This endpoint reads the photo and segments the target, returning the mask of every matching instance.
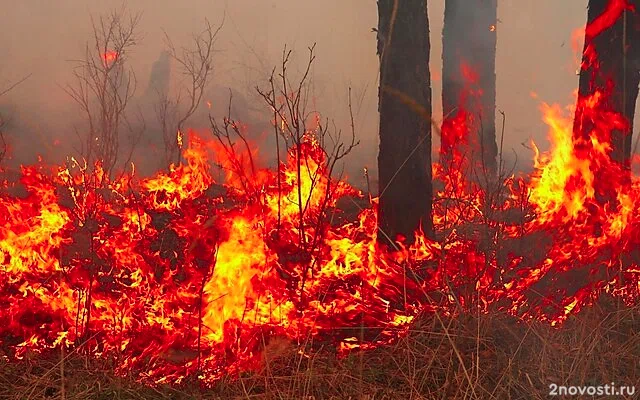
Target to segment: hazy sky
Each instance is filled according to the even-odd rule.
[[[231,86],[242,92],[252,101],[252,88],[267,77],[271,68],[278,64],[285,44],[296,52],[297,68],[302,68],[307,46],[317,42],[317,59],[313,71],[316,108],[347,131],[347,87],[352,86],[357,129],[362,144],[351,164],[375,167],[377,150],[377,73],[376,38],[371,28],[377,26],[377,8],[374,0],[132,0],[125,3],[130,11],[141,11],[143,15],[139,30],[142,38],[133,55],[133,66],[139,79],[140,93],[145,88],[150,68],[164,47],[162,30],[166,31],[177,44],[185,43],[191,33],[199,30],[205,17],[217,25],[226,14],[226,20],[218,41],[213,82],[223,87]],[[520,143],[532,138],[545,149],[547,130],[540,118],[539,101],[569,103],[577,86],[577,60],[571,42],[572,31],[584,25],[586,17],[586,0],[500,0],[499,5],[497,68],[497,107],[507,114],[505,148],[515,148],[525,159],[530,157]],[[33,75],[2,102],[10,104],[13,113],[39,127],[40,135],[47,137],[73,131],[68,117],[78,113],[61,87],[70,82],[71,60],[81,57],[90,33],[90,15],[96,16],[122,5],[122,1],[102,0],[23,0],[7,3],[0,16],[3,33],[0,37],[0,84],[17,80],[28,73]],[[429,0],[434,116],[441,119],[440,93],[441,39],[444,0]],[[537,93],[540,100],[531,98],[531,92]]]

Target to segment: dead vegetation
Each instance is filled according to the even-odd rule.
[[[124,8],[92,20],[93,38],[86,45],[84,57],[76,61],[73,73],[75,82],[66,86],[64,90],[78,106],[86,120],[86,126],[77,132],[82,147],[77,150],[89,167],[93,167],[96,162],[100,163],[106,177],[110,177],[117,167],[127,166],[131,159],[133,150],[145,129],[143,116],[138,115],[140,121],[136,125],[141,128],[135,128],[131,121],[130,104],[136,92],[137,79],[135,74],[128,64],[129,54],[139,42],[138,26],[141,19],[141,14],[131,14]],[[123,142],[124,137],[128,139],[128,143]],[[128,157],[120,156],[124,152]]]
[[[538,322],[523,323],[499,314],[474,316],[467,314],[452,319],[427,315],[420,318],[407,335],[392,345],[338,359],[329,348],[313,353],[298,352],[302,347],[283,339],[271,340],[264,350],[262,370],[246,373],[237,379],[225,379],[208,390],[187,384],[182,387],[162,386],[151,388],[114,375],[109,362],[90,359],[76,353],[52,355],[48,358],[35,356],[18,363],[0,362],[0,398],[9,399],[296,399],[542,399],[548,398],[550,384],[567,385],[602,385],[614,382],[617,387],[637,384],[640,380],[637,357],[640,346],[640,325],[637,308],[618,308],[612,299],[603,299],[597,305],[571,318],[559,330]]]
[[[205,18],[204,27],[198,34],[193,35],[191,47],[176,48],[169,36],[165,32],[165,40],[169,55],[178,67],[179,72],[182,77],[181,86],[175,96],[171,96],[168,92],[157,91],[158,101],[155,107],[156,117],[161,127],[164,150],[164,167],[168,167],[174,163],[180,163],[186,123],[190,117],[194,115],[201,103],[213,71],[213,64],[214,46],[218,35],[224,24],[224,19],[215,29]]]

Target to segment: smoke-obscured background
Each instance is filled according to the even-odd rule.
[[[312,70],[312,99],[314,108],[335,121],[337,127],[349,132],[348,90],[351,86],[357,134],[361,144],[348,160],[346,171],[354,183],[361,181],[361,169],[365,166],[375,169],[377,150],[377,108],[378,62],[376,44],[377,6],[372,0],[189,0],[181,2],[165,0],[138,0],[125,3],[129,12],[143,12],[138,30],[141,38],[131,59],[138,81],[137,96],[143,96],[148,85],[152,67],[165,48],[164,30],[177,46],[188,44],[190,35],[201,30],[205,16],[214,26],[226,19],[217,40],[212,82],[205,98],[217,110],[226,110],[227,88],[232,88],[240,117],[250,120],[255,137],[269,134],[269,112],[255,92],[255,85],[265,85],[272,68],[280,65],[285,44],[294,51],[291,71],[294,76],[304,68],[307,57],[307,47],[317,42],[317,58]],[[83,57],[86,42],[91,39],[91,19],[123,6],[121,1],[47,0],[25,0],[7,4],[0,15],[3,34],[0,38],[0,88],[31,74],[27,80],[0,101],[0,109],[11,119],[7,135],[12,145],[14,162],[32,162],[38,153],[56,162],[72,149],[82,119],[77,107],[62,88],[72,82],[72,60]],[[586,17],[586,0],[539,0],[535,2],[504,0],[499,2],[497,65],[497,108],[506,114],[505,149],[511,162],[514,149],[525,168],[532,155],[522,144],[532,139],[543,149],[547,148],[546,129],[538,112],[540,101],[570,104],[577,85],[578,58],[571,40],[574,31],[584,25]],[[431,40],[431,66],[435,119],[441,120],[441,36],[443,21],[444,0],[430,0],[429,5]],[[204,121],[193,121],[194,125],[202,125]],[[498,119],[498,133],[503,122]]]

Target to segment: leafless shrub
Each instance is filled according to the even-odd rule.
[[[131,14],[122,8],[96,20],[91,19],[93,36],[86,46],[83,59],[75,61],[74,74],[75,82],[66,86],[64,90],[78,105],[86,119],[86,133],[77,132],[82,147],[77,150],[81,158],[68,157],[66,168],[58,173],[61,193],[67,193],[73,203],[69,208],[73,222],[78,227],[78,235],[63,265],[76,265],[86,271],[88,279],[86,288],[78,288],[76,328],[86,340],[90,339],[94,282],[108,267],[108,261],[101,260],[99,253],[103,243],[98,238],[98,233],[105,222],[105,216],[99,213],[95,202],[112,201],[114,194],[111,185],[115,169],[126,165],[131,159],[135,147],[145,129],[141,113],[135,127],[129,120],[128,109],[136,89],[136,75],[128,66],[129,55],[138,42],[137,27],[141,19],[141,14]],[[120,153],[126,148],[121,140],[127,133],[129,138],[127,158],[120,158]]]
[[[164,144],[166,166],[180,161],[180,152],[183,146],[184,123],[196,112],[201,103],[204,92],[207,87],[213,68],[212,62],[216,38],[224,23],[224,18],[219,26],[215,28],[205,18],[205,27],[201,32],[193,36],[191,47],[176,48],[165,31],[165,40],[171,58],[178,64],[180,72],[184,77],[183,84],[174,99],[167,93],[158,93],[159,101],[156,107],[156,116],[161,126]]]
[[[359,143],[356,138],[352,111],[351,114],[351,135],[346,143],[342,141],[342,134],[334,125],[331,129],[328,120],[324,123],[316,119],[312,127],[309,123],[317,113],[307,109],[309,73],[315,59],[314,46],[309,48],[309,58],[303,76],[297,83],[293,84],[288,80],[287,69],[291,56],[291,51],[284,50],[280,72],[272,71],[268,89],[255,88],[272,111],[278,165],[282,164],[282,152],[288,153],[294,150],[296,157],[297,199],[300,245],[307,250],[317,244],[318,237],[309,243],[306,238],[305,229],[310,199],[310,194],[305,199],[302,193],[303,180],[307,178],[312,182],[312,193],[323,173],[329,182],[325,195],[324,203],[321,208],[325,210],[336,189],[336,185],[331,181],[339,161],[343,160]],[[231,106],[229,106],[229,113],[221,124],[210,116],[210,120],[213,133],[223,147],[231,164],[234,173],[238,176],[244,189],[250,193],[257,193],[260,188],[253,186],[256,169],[251,154],[249,143],[240,129],[238,123],[231,118]],[[326,168],[317,170],[310,169],[303,152],[304,137],[309,134],[314,134],[325,157]],[[282,184],[280,174],[276,174],[279,198],[278,205],[282,203]],[[237,138],[246,151],[239,151],[235,146]],[[278,229],[281,222],[281,209],[278,209]],[[320,224],[326,215],[322,215],[314,224]],[[247,176],[246,166],[248,163],[251,176]],[[248,160],[242,160],[243,154],[247,154]],[[306,172],[309,176],[303,177]],[[349,108],[351,112],[351,102]]]
[[[322,215],[317,222],[321,223],[328,202],[334,194],[336,187],[331,185],[331,178],[336,170],[337,163],[343,159],[360,143],[356,139],[354,122],[351,101],[351,89],[349,89],[349,106],[351,126],[350,137],[345,143],[342,139],[342,132],[334,126],[330,127],[330,123],[328,119],[323,123],[319,119],[316,126],[307,126],[308,122],[317,112],[307,110],[309,93],[310,73],[315,57],[315,44],[308,49],[309,55],[307,65],[302,77],[297,83],[292,83],[288,78],[287,71],[292,52],[285,48],[283,52],[281,68],[278,74],[274,68],[269,80],[269,86],[266,90],[255,88],[272,111],[278,166],[281,161],[281,150],[280,141],[283,141],[285,153],[294,148],[298,162],[296,170],[300,232],[300,243],[305,247],[310,244],[313,248],[319,238],[314,238],[312,243],[305,243],[304,224],[304,219],[310,199],[303,199],[301,186],[303,169],[309,172],[309,168],[303,168],[303,163],[302,145],[305,135],[310,132],[314,133],[326,158],[326,172],[330,187],[326,191],[325,202],[322,208]],[[315,187],[319,176],[309,176]],[[282,189],[282,183],[278,176],[278,192],[280,196]],[[278,221],[280,225],[280,209]],[[277,204],[281,205],[281,198]]]
[[[78,151],[91,167],[96,162],[100,162],[106,178],[110,177],[119,160],[120,140],[124,130],[128,133],[131,141],[128,158],[124,160],[125,165],[130,160],[133,149],[144,129],[144,121],[137,126],[143,126],[135,130],[129,120],[126,112],[130,101],[134,96],[136,88],[136,75],[127,65],[129,53],[138,43],[137,27],[141,19],[141,14],[130,14],[125,8],[111,12],[108,16],[101,16],[97,21],[92,18],[93,39],[86,45],[84,59],[76,60],[74,71],[75,83],[66,86],[65,91],[79,106],[88,123],[86,135],[79,135],[83,147]]]
[[[282,207],[285,202],[291,202],[297,206],[296,230],[298,237],[295,258],[302,257],[309,260],[300,274],[301,279],[299,283],[301,296],[304,297],[306,279],[309,271],[313,272],[317,258],[311,256],[320,251],[325,232],[324,228],[332,213],[331,200],[335,198],[341,173],[336,176],[338,163],[346,157],[359,143],[356,139],[350,92],[349,90],[349,109],[351,117],[351,129],[350,136],[346,141],[342,141],[342,132],[327,120],[323,123],[316,112],[307,110],[309,92],[310,70],[315,59],[314,46],[309,48],[309,56],[306,68],[300,80],[292,84],[288,76],[288,67],[292,53],[285,48],[280,71],[272,70],[267,89],[255,88],[273,113],[273,121],[278,167],[282,164],[282,152],[295,155],[296,181],[293,198],[284,198],[285,194],[281,174],[277,173],[278,213],[276,229],[265,233],[279,239],[282,227]],[[252,194],[251,198],[260,198],[263,189],[256,186],[254,176],[256,172],[249,144],[237,122],[231,119],[231,109],[229,105],[229,113],[221,124],[210,116],[212,130],[225,152],[233,173],[239,178],[243,189]],[[312,168],[303,148],[308,136],[314,136],[324,157],[322,168]],[[326,187],[322,199],[312,214],[310,205],[312,196],[318,193],[319,182],[326,182]],[[246,151],[241,151],[236,144],[243,146]],[[303,190],[305,184],[309,185],[311,189]],[[248,159],[243,159],[245,153]]]
[[[209,116],[212,133],[222,147],[230,164],[229,169],[234,172],[238,179],[243,191],[253,197],[259,195],[260,188],[255,185],[256,166],[252,156],[252,150],[250,145],[240,128],[239,123],[231,118],[232,93],[230,90],[230,96],[227,116],[223,118],[222,125],[213,116]],[[239,150],[236,145],[236,140],[240,140],[243,150]]]

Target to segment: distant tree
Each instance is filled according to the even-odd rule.
[[[430,49],[427,2],[423,0],[378,0],[378,53],[380,57],[380,78],[379,101],[380,122],[379,129],[380,140],[378,160],[380,193],[379,204],[379,239],[383,242],[396,239],[397,235],[402,235],[412,242],[416,229],[421,228],[428,236],[433,234],[431,214],[432,209],[431,134],[431,89],[429,65]]]
[[[150,99],[157,95],[166,95],[169,91],[171,76],[171,55],[167,50],[161,52],[157,60],[152,65],[148,86],[144,94],[144,99]]]
[[[469,112],[468,129],[468,146],[460,147],[460,151],[472,153],[474,166],[480,166],[487,174],[495,175],[497,168],[496,162],[497,154],[495,115],[496,91],[496,79],[495,68],[497,36],[497,0],[445,0],[445,7],[443,37],[443,57],[442,90],[443,112],[445,118],[455,117],[458,111]],[[443,143],[444,151],[451,151],[453,146],[459,146],[461,143]]]
[[[76,62],[74,70],[75,83],[67,85],[66,92],[79,106],[88,124],[85,135],[80,135],[84,142],[79,151],[90,167],[98,160],[106,173],[104,177],[109,177],[120,160],[125,164],[130,160],[133,149],[145,127],[143,122],[139,131],[134,131],[127,115],[127,109],[136,89],[136,78],[133,70],[129,69],[127,63],[129,53],[137,43],[137,27],[141,18],[140,14],[130,14],[124,9],[114,11],[106,16],[101,16],[97,21],[92,18],[93,38],[86,46],[84,58]],[[122,160],[121,154],[122,146],[121,140],[124,133],[129,134],[130,143],[129,156]]]
[[[197,110],[201,104],[203,96],[208,85],[213,69],[213,63],[214,46],[216,38],[223,25],[224,21],[215,29],[206,19],[204,29],[193,37],[191,47],[176,48],[167,34],[165,34],[168,55],[177,65],[177,73],[182,76],[181,85],[176,96],[171,96],[168,91],[159,93],[159,100],[156,107],[156,116],[161,125],[165,154],[164,165],[168,166],[181,161],[180,151],[184,143],[184,128],[187,121]]]
[[[584,137],[592,130],[593,122],[586,118],[580,100],[591,95],[597,90],[612,85],[613,90],[603,107],[609,111],[613,111],[624,115],[629,123],[626,129],[614,130],[611,137],[612,150],[611,155],[612,159],[628,168],[630,164],[634,116],[640,81],[640,0],[628,0],[629,7],[625,7],[625,2],[605,0],[590,0],[588,6],[587,25],[579,85],[579,99],[574,122],[574,136]],[[616,21],[611,24],[613,17]]]

